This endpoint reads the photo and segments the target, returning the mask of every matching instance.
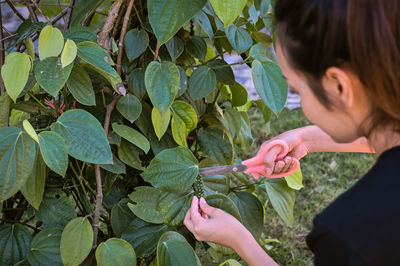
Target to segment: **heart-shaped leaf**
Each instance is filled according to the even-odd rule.
[[[85,68],[77,64],[73,68],[67,81],[67,86],[69,90],[75,99],[81,104],[91,106],[95,105],[95,95],[90,77],[86,71]]]
[[[31,233],[23,225],[17,224],[4,224],[0,226],[0,265],[14,265],[26,258],[29,251],[30,245],[32,238]]]
[[[66,43],[65,43],[63,51],[61,55],[61,61],[62,67],[64,67],[70,64],[75,60],[77,53],[77,47],[74,41],[69,39],[67,39]]]
[[[184,50],[184,46],[183,43],[179,37],[175,36],[169,40],[165,45],[170,55],[172,60],[174,61],[181,55]]]
[[[153,187],[149,186],[140,186],[135,188],[135,192],[134,190],[129,196],[129,197],[135,204],[128,203],[128,206],[133,213],[138,217],[143,220],[150,223],[158,224],[163,222],[161,213],[156,211],[156,207],[157,203],[155,199],[159,198],[161,191]]]
[[[179,194],[173,193],[166,191],[162,191],[159,196],[157,200],[157,205],[156,209],[161,212],[163,219],[164,223],[170,226],[177,226],[182,225],[186,213],[190,207],[193,195],[193,192],[183,194]]]
[[[224,27],[226,27],[232,23],[241,13],[247,2],[247,0],[210,0],[210,2],[216,14],[220,20],[224,23]]]
[[[229,41],[235,50],[239,53],[243,53],[245,52],[252,46],[253,42],[251,37],[249,33],[244,29],[240,27],[238,27],[232,24],[233,25],[230,25],[225,29],[226,35]]]
[[[29,253],[27,258],[30,264],[34,266],[42,266],[44,261],[50,265],[63,266],[60,253],[60,243],[61,239],[62,229],[58,228],[51,228],[42,231],[37,234],[33,239],[31,245],[31,249]]]
[[[63,48],[64,44],[64,39],[61,31],[57,28],[56,28],[49,25],[45,27],[44,27],[41,32],[39,36],[39,43],[38,48],[40,60],[43,60],[49,57],[57,57],[61,52]]]
[[[189,133],[197,127],[197,122],[198,120],[196,111],[194,110],[192,106],[185,102],[180,100],[178,100],[173,103],[171,108],[172,112],[171,130],[174,139],[179,145],[183,146],[187,146],[186,139]]]
[[[160,113],[155,107],[152,110],[151,119],[152,117],[152,122],[154,129],[155,133],[157,136],[159,140],[160,140],[167,130],[171,119],[171,112],[169,108],[164,114]]]
[[[126,33],[124,41],[124,46],[126,54],[130,62],[137,58],[147,49],[149,42],[149,38],[147,33],[145,30],[131,29]]]
[[[122,239],[116,238],[109,238],[106,242],[102,242],[98,247],[95,254],[96,256],[97,265],[102,266],[106,266],[110,265],[121,266],[129,265],[136,266],[136,255],[134,250],[130,244],[126,241]]]
[[[117,109],[125,118],[131,122],[135,121],[140,115],[142,111],[142,106],[140,102],[137,97],[131,94],[127,94],[118,101],[117,105]]]
[[[39,134],[39,145],[40,149],[43,159],[50,169],[51,169],[59,175],[64,176],[68,167],[68,152],[67,147],[64,140],[58,133],[49,131],[44,131]]]
[[[204,97],[208,95],[209,93],[215,89],[217,81],[216,75],[214,71],[210,67],[206,66],[201,66],[194,71],[190,77],[189,82],[189,92],[191,96],[195,99],[199,99]]]

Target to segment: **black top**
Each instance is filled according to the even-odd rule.
[[[354,265],[400,265],[400,146],[384,152],[370,171],[352,187],[340,196],[330,205],[314,218],[312,231],[307,237],[307,244],[315,255],[315,265]]]

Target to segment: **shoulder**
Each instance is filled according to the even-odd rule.
[[[324,258],[328,258],[328,254],[333,254],[338,258],[343,258],[341,265],[373,264],[400,265],[400,221],[400,147],[396,147],[382,154],[372,169],[351,188],[340,196],[314,219],[313,230],[307,238],[307,243],[316,255],[316,264],[320,254]]]

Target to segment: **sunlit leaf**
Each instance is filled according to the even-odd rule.
[[[39,36],[39,43],[38,48],[40,60],[43,60],[49,57],[57,57],[61,52],[63,48],[64,44],[64,39],[62,33],[58,28],[49,25],[45,27],[44,27],[41,32]]]

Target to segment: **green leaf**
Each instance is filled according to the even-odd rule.
[[[240,83],[236,82],[235,82],[233,86],[229,86],[232,96],[231,103],[232,101],[232,106],[235,107],[242,106],[247,103],[248,94],[246,88],[241,85]]]
[[[137,97],[131,94],[127,94],[118,101],[117,106],[116,106],[118,111],[128,120],[132,123],[134,121],[139,117],[141,112],[142,112],[142,106],[140,102]]]
[[[129,209],[138,217],[143,220],[150,223],[158,224],[163,222],[162,215],[156,209],[157,204],[156,199],[160,196],[161,191],[153,187],[149,186],[140,186],[135,188],[135,190],[128,196],[135,204],[128,203]]]
[[[64,45],[64,39],[62,33],[58,28],[49,25],[45,27],[44,27],[41,32],[39,36],[39,43],[38,47],[39,55],[41,61],[49,57],[58,57],[62,50]]]
[[[63,266],[61,259],[60,250],[60,243],[61,239],[62,229],[58,228],[51,228],[42,231],[37,234],[33,239],[31,245],[31,249],[28,254],[27,258],[30,264],[34,266],[41,266],[44,262],[48,265],[58,265]]]
[[[79,109],[73,109],[75,110],[70,110],[61,115],[56,122],[51,125],[51,130],[60,134],[64,139],[67,145],[68,153],[75,158],[87,162],[101,164],[107,164],[112,163],[112,155],[110,147],[103,128],[97,119],[92,115],[86,111]]]
[[[158,140],[160,140],[167,130],[171,119],[171,112],[169,108],[164,114],[163,114],[158,111],[157,108],[154,107],[152,110],[151,116],[152,122],[154,129],[155,133],[157,136]]]
[[[172,134],[174,139],[179,145],[183,146],[187,146],[186,139],[188,135],[192,130],[196,129],[198,120],[196,111],[194,110],[192,106],[185,102],[180,100],[178,100],[173,103],[171,108],[172,112],[172,117],[171,126]]]
[[[35,130],[32,126],[28,120],[24,120],[22,124],[25,131],[32,139],[38,143],[39,143],[38,136]]]
[[[74,64],[70,64],[63,68],[58,62],[58,57],[49,57],[36,63],[34,73],[35,71],[35,77],[39,85],[47,92],[51,95],[55,97],[61,88],[62,88],[69,77]]]
[[[106,242],[102,242],[98,247],[95,254],[96,256],[97,265],[102,266],[106,266],[110,265],[121,266],[129,265],[136,266],[136,255],[134,250],[130,244],[126,241],[122,239],[116,238],[109,238]]]
[[[226,128],[227,128],[233,138],[235,138],[240,131],[242,124],[242,119],[240,114],[236,109],[230,108],[226,108],[224,111],[224,118],[223,123],[225,127]]]
[[[217,80],[215,72],[210,67],[206,66],[201,66],[195,70],[190,77],[189,82],[189,92],[191,96],[195,99],[199,99],[204,97],[208,95],[211,91],[213,91],[216,86]]]
[[[147,6],[149,21],[154,32],[160,45],[165,43],[186,23],[194,16],[203,8],[207,1],[205,0],[150,0],[147,2]]]
[[[214,38],[214,33],[210,20],[206,14],[202,11],[199,11],[194,19],[194,20],[209,37],[212,41]]]
[[[17,224],[5,224],[0,226],[0,265],[14,265],[26,258],[29,251],[30,245],[32,239],[31,234],[23,225]]]
[[[29,177],[34,165],[35,157],[35,142],[26,133],[15,127],[8,127],[0,129],[0,201],[6,200],[17,192],[23,185]]]
[[[87,218],[82,217],[78,217],[68,223],[64,229],[61,236],[60,246],[61,254],[62,261],[64,265],[78,265],[83,262],[85,258],[89,255],[93,242],[93,231],[90,223]]]
[[[157,201],[157,210],[161,212],[163,218],[163,222],[168,225],[173,227],[182,225],[183,221],[185,217],[186,213],[190,207],[193,195],[193,192],[182,194],[171,193],[167,191],[161,192]]]
[[[21,187],[21,191],[25,198],[35,209],[39,209],[39,207],[42,201],[45,186],[46,174],[46,166],[40,153],[40,149],[36,149],[36,158],[34,161],[34,165],[32,170],[25,184]]]
[[[225,261],[222,263],[218,265],[220,266],[242,266],[242,264],[241,264],[237,261],[233,259],[229,259]]]
[[[118,147],[118,156],[121,161],[126,164],[133,168],[140,170],[145,170],[142,166],[141,161],[139,157],[141,150],[134,145],[127,141],[123,140],[119,146]]]
[[[150,99],[153,104],[161,113],[165,113],[175,98],[179,89],[179,85],[180,75],[179,70],[176,65],[170,62],[165,62],[161,63],[153,61],[147,66],[145,74],[145,85]]]
[[[230,65],[227,64],[224,60],[220,59],[216,59],[212,61],[208,64],[215,72],[218,81],[224,84],[233,85],[235,84],[235,79],[233,71]]]
[[[96,42],[97,37],[95,31],[89,27],[75,26],[70,28],[64,33],[64,38],[73,40],[76,43],[84,42],[85,41],[89,41]],[[76,10],[76,7],[74,7],[74,10]],[[86,2],[90,2],[85,0],[84,0]]]
[[[94,10],[94,9],[98,7],[98,3],[102,0],[77,0],[75,3],[72,13],[71,17],[71,21],[70,25],[72,26],[76,26],[81,24]]]
[[[180,193],[180,192],[185,191],[190,188],[199,172],[198,167],[198,162],[196,158],[189,149],[180,146],[175,148],[163,150],[163,151],[156,155],[142,175],[145,181],[150,182],[155,187],[168,191]]]
[[[263,32],[253,32],[252,31],[251,36],[254,40],[256,43],[260,43],[265,45],[266,47],[270,46],[273,42],[271,37],[265,33]]]
[[[28,55],[24,53],[15,52],[6,56],[4,65],[1,68],[1,74],[7,93],[15,103],[18,97],[23,90],[28,80],[31,67],[31,61]]]
[[[100,167],[107,171],[108,171],[115,174],[125,174],[126,172],[126,168],[124,163],[120,161],[117,157],[113,155],[113,163],[111,164],[104,164],[100,165]]]
[[[183,95],[187,89],[187,79],[186,72],[184,71],[182,67],[178,66],[178,68],[180,72],[180,80],[178,94],[177,92],[176,98],[177,98]]]
[[[289,187],[295,190],[299,190],[304,187],[302,183],[302,172],[300,167],[296,172],[290,175],[285,177],[286,182]]]
[[[4,94],[0,95],[0,129],[4,127],[7,127],[9,123],[9,119],[10,111],[11,100],[8,94]]]
[[[227,136],[225,136],[223,131],[219,129],[215,128],[207,127],[209,128],[202,128],[198,131],[197,138],[198,143],[201,149],[205,154],[216,162],[220,164],[231,164],[233,159],[232,147]]]
[[[58,174],[64,177],[68,166],[68,152],[67,147],[64,140],[58,133],[49,131],[44,131],[39,134],[39,142],[40,150],[44,160],[48,167]]]
[[[255,239],[259,239],[263,230],[264,213],[264,209],[262,204],[258,198],[252,194],[246,191],[240,191],[238,192],[234,192],[229,194],[229,198],[232,200],[238,209],[244,226],[250,231]]]
[[[261,98],[271,110],[275,113],[279,113],[283,108],[286,102],[288,91],[288,86],[286,82],[283,78],[281,71],[278,65],[272,62],[267,61],[261,62],[255,59],[252,64],[252,74],[254,85],[258,93]]]
[[[252,46],[253,42],[251,37],[249,33],[244,29],[240,27],[234,26],[236,25],[230,24],[225,30],[226,35],[233,48],[240,54],[246,52]]]
[[[230,198],[222,194],[214,194],[206,197],[205,198],[207,204],[213,207],[221,209],[235,217],[235,218],[241,222],[242,222],[242,219],[238,208]]]
[[[61,56],[61,63],[63,68],[68,65],[72,63],[75,59],[77,54],[77,47],[74,41],[69,39],[68,38],[65,44]]]
[[[147,154],[150,149],[150,144],[146,137],[144,136],[138,131],[128,126],[122,125],[113,122],[112,127],[113,129],[118,135],[127,140],[141,149]]]
[[[69,90],[75,99],[81,104],[91,106],[95,105],[95,94],[93,89],[92,82],[89,75],[86,71],[82,66],[76,64],[73,68],[67,81],[67,86]]]
[[[226,27],[234,21],[241,13],[247,2],[247,0],[210,0],[210,2],[216,14],[220,20],[224,23],[224,27]]]
[[[261,43],[256,43],[258,44],[253,45],[250,50],[249,52],[249,56],[257,60],[262,62],[265,61],[276,61],[276,57],[275,56],[271,51],[271,50]]]
[[[196,36],[194,36],[192,37],[186,41],[186,48],[189,54],[193,56],[195,58],[197,58],[201,60],[204,60],[205,57],[207,52],[207,46],[203,38]]]
[[[112,208],[111,213],[111,226],[115,235],[119,237],[120,237],[123,232],[127,229],[130,223],[135,217],[135,216],[131,211],[127,204],[131,204],[130,203],[129,199],[125,198],[120,201]]]
[[[148,223],[138,218],[134,218],[131,222],[128,227],[123,233],[121,237],[123,239],[130,243],[134,249],[136,253],[137,257],[141,257],[145,255],[148,255],[154,252],[157,246],[157,244],[162,234],[168,230],[167,226],[163,224],[159,225]]]
[[[184,46],[182,41],[179,37],[175,36],[169,40],[165,45],[170,55],[172,60],[174,61],[181,55],[184,50]]]
[[[285,180],[281,179],[270,179],[265,182],[266,190],[271,203],[275,210],[285,223],[290,226],[293,224],[294,220],[293,213],[293,209],[296,196],[294,191],[288,186]]]
[[[257,100],[255,102],[258,108],[261,112],[263,116],[265,124],[266,123],[267,123],[271,120],[272,116],[272,112],[266,105],[262,100]]]
[[[149,44],[149,38],[147,33],[145,30],[131,29],[126,33],[124,41],[124,46],[126,54],[130,62],[131,61],[132,61],[140,56],[147,48]]]
[[[128,82],[128,87],[129,91],[135,95],[140,99],[142,99],[146,93],[145,80],[145,69],[143,68],[138,68],[133,70],[129,73]]]
[[[42,223],[41,229],[46,229],[56,227],[63,229],[67,223],[71,220],[77,217],[74,204],[72,200],[67,197],[62,191],[55,191],[55,193],[46,193],[40,205],[40,207],[36,214],[37,217]]]

